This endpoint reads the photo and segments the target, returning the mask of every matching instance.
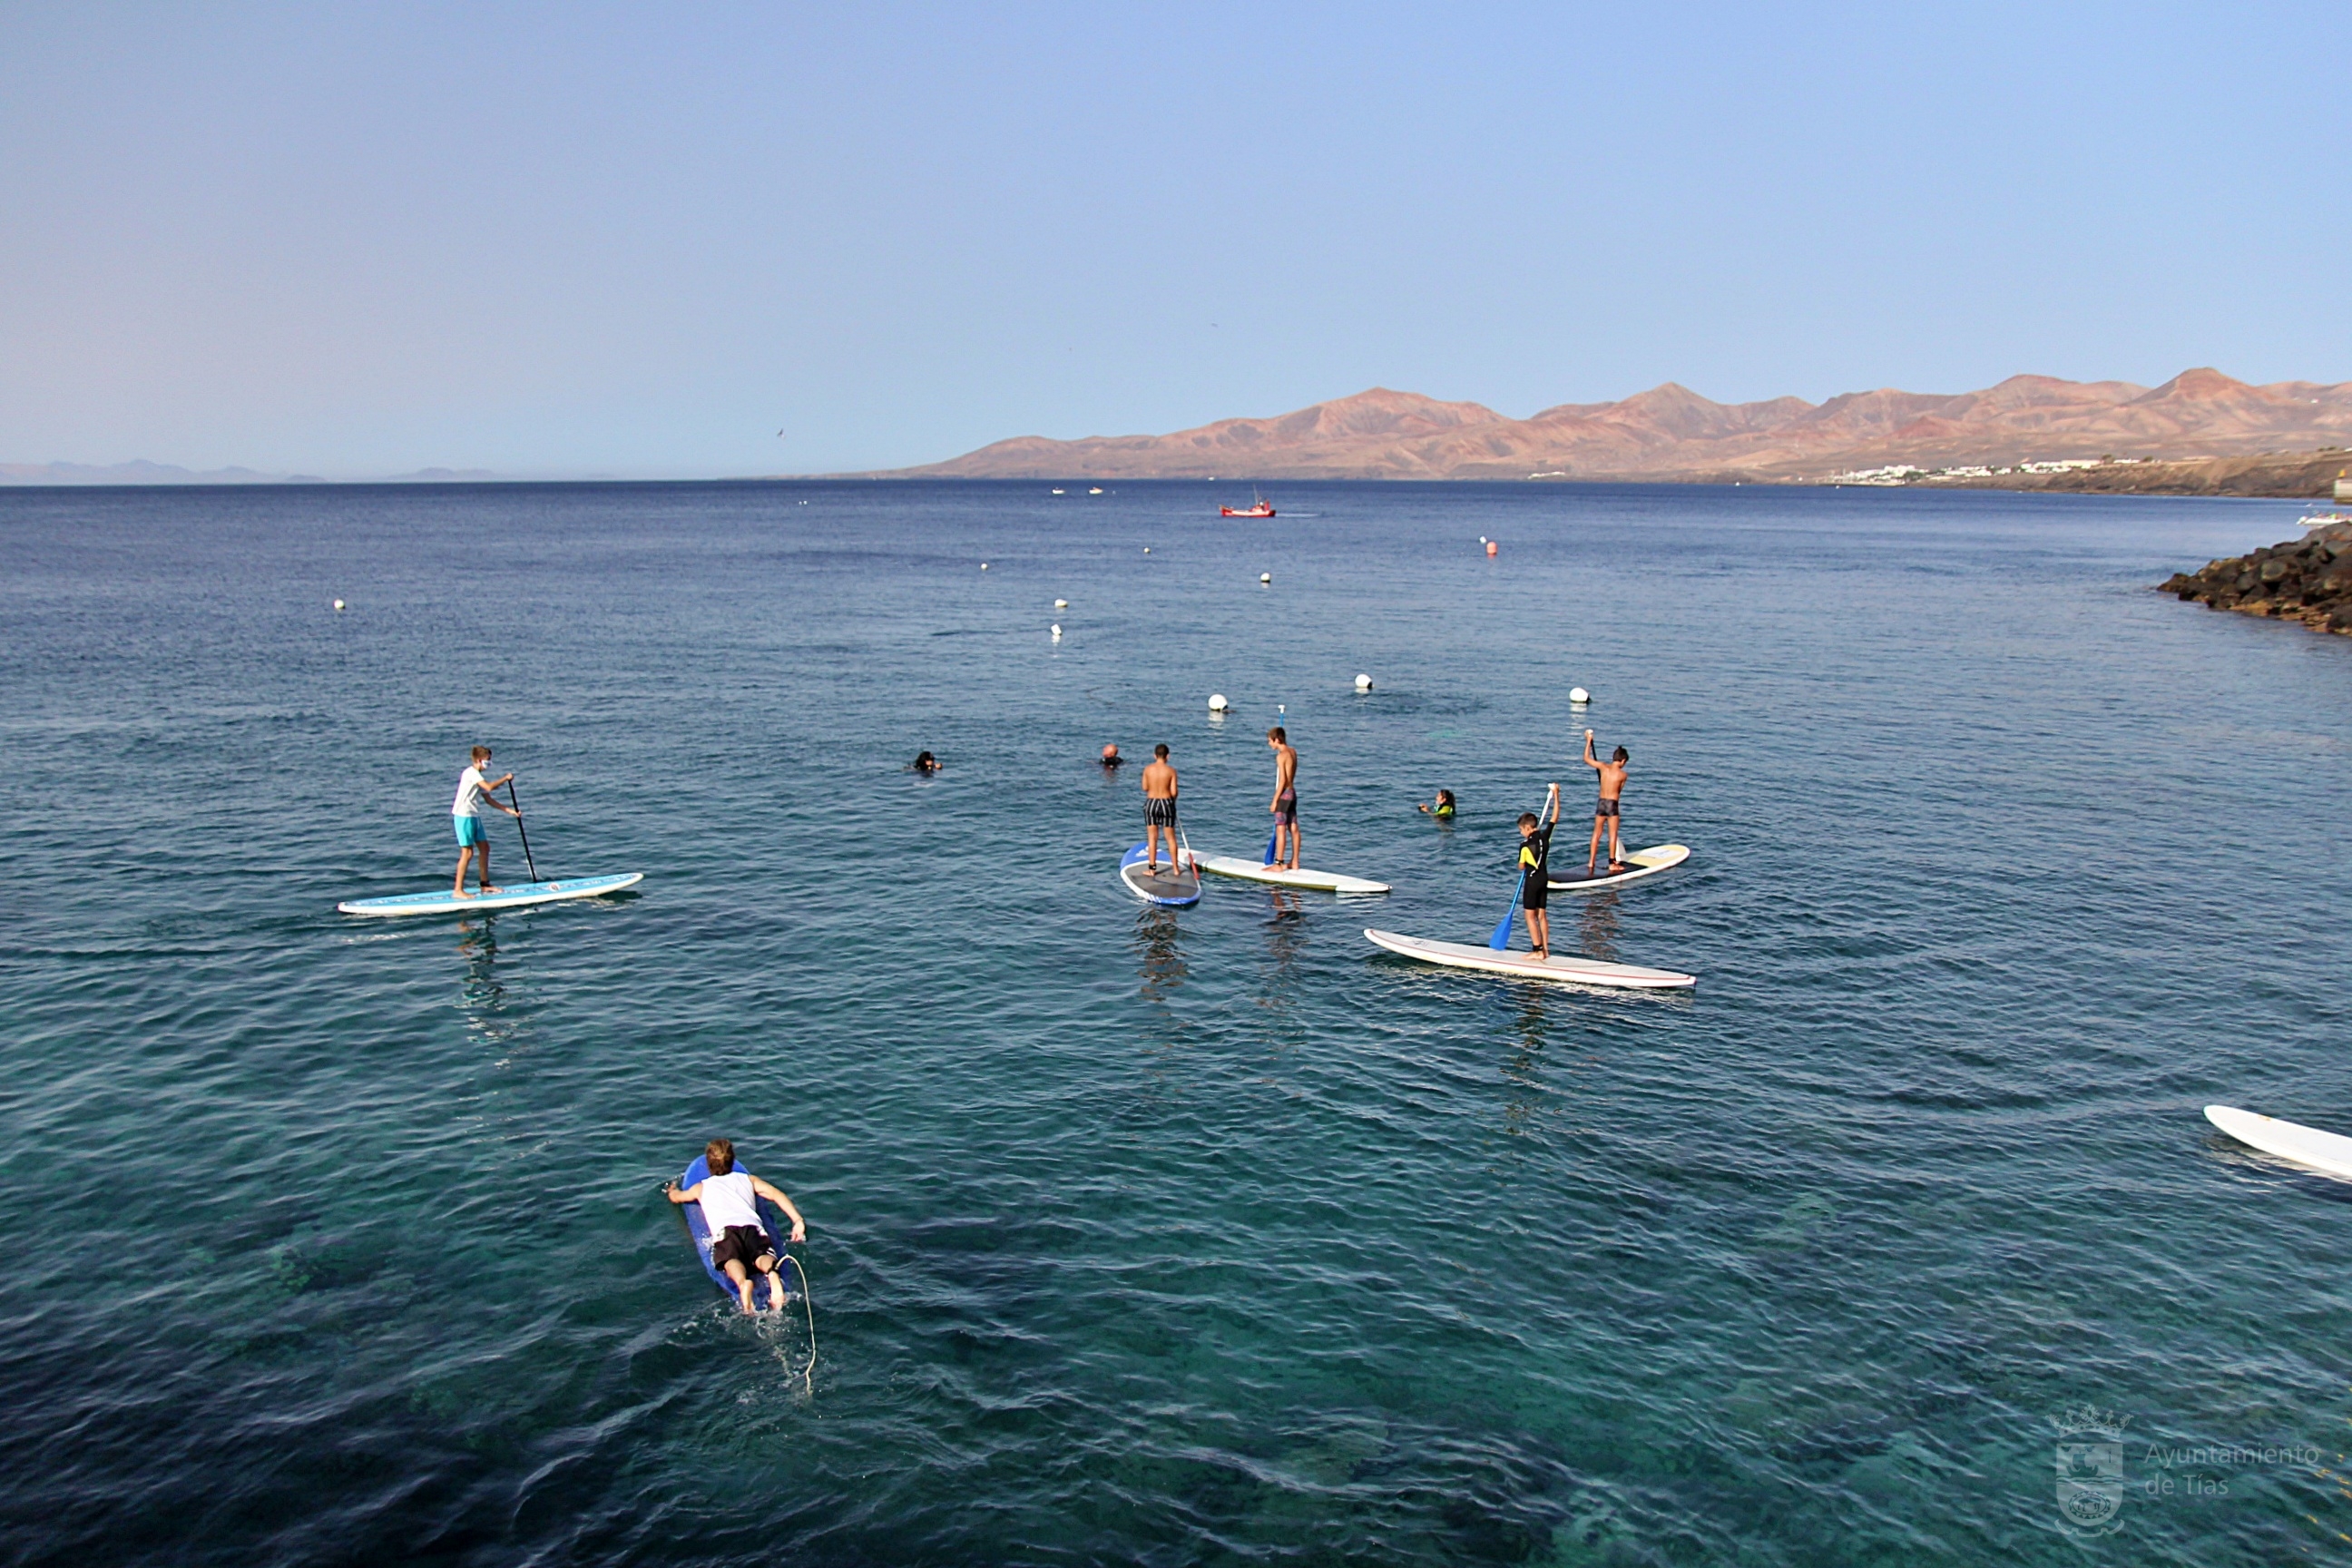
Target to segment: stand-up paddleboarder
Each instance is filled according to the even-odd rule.
[[[1520,900],[1533,952],[1539,958],[1549,958],[1548,920],[1549,852],[1559,813],[1559,786],[1555,783],[1549,787],[1545,815],[1541,819],[1534,813],[1522,814],[1517,825],[1523,838],[1517,861],[1521,874]]]
[[[1296,781],[1298,758],[1296,749],[1287,742],[1286,728],[1278,725],[1267,731],[1267,743],[1276,755],[1276,773],[1275,792],[1269,809],[1276,820],[1276,852],[1271,865],[1276,868],[1297,870],[1300,865],[1300,841]],[[1286,830],[1288,840],[1288,856],[1286,861],[1281,845]]]
[[[1610,841],[1609,870],[1612,875],[1627,868],[1620,857],[1621,797],[1627,780],[1629,754],[1625,747],[1619,745],[1607,763],[1597,760],[1594,749],[1594,731],[1589,729],[1584,733],[1584,763],[1599,773],[1599,792],[1586,875],[1591,877],[1604,829]]]
[[[471,763],[462,772],[453,806],[453,825],[459,849],[452,896],[462,900],[477,897],[463,889],[469,861],[475,865],[481,894],[503,891],[489,883],[489,845],[480,816],[480,806],[486,802],[495,809],[519,818],[520,813],[500,802],[490,792],[513,779],[510,772],[496,781],[485,780],[484,769],[493,757],[490,748],[476,744],[471,750]]]
[[[1181,869],[1176,832],[1179,782],[1177,772],[1169,761],[1170,748],[1164,742],[1155,745],[1152,762],[1146,765],[1141,775],[1141,785],[1146,800],[1147,845],[1147,874],[1157,871],[1157,846],[1163,832],[1170,847],[1171,869]]]

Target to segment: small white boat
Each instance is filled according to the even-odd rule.
[[[2352,513],[2339,509],[2331,511],[2308,513],[2298,520],[2299,525],[2306,529],[2315,529],[2338,523],[2352,523]]]
[[[1088,495],[1099,495],[1104,493],[1103,489],[1098,487],[1089,489]]]

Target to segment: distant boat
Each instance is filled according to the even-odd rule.
[[[1275,507],[1254,489],[1254,505],[1248,509],[1236,509],[1230,507],[1221,507],[1221,516],[1227,518],[1269,519],[1277,515]]]
[[[2326,512],[2315,511],[2305,515],[2298,520],[2301,526],[2307,529],[2314,529],[2338,523],[2352,523],[2352,513],[2339,510]]]
[[[1059,496],[1066,493],[1064,489],[1059,488],[1055,488],[1049,492],[1053,495]]]
[[[1103,489],[1097,486],[1090,489],[1087,493],[1090,495],[1099,495],[1104,493]]]

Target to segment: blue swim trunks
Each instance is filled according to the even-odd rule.
[[[478,816],[454,815],[453,821],[457,840],[461,847],[487,844],[487,838],[481,820]]]

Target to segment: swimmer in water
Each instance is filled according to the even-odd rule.
[[[932,774],[941,771],[941,765],[929,751],[924,751],[919,753],[911,765],[911,771],[923,774]]]
[[[1115,742],[1104,746],[1098,761],[1101,767],[1108,772],[1113,772],[1124,765],[1126,759],[1120,755]]]
[[[1451,820],[1455,816],[1457,808],[1454,793],[1447,789],[1439,789],[1433,803],[1417,805],[1417,811],[1441,820]]]

